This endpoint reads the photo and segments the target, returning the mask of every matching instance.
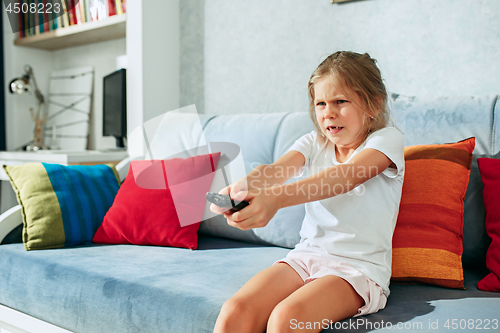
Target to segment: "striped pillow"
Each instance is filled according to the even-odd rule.
[[[416,282],[432,284],[453,288],[464,288],[463,271],[462,267],[464,199],[468,184],[473,151],[475,146],[475,138],[470,138],[457,143],[413,146],[405,148],[405,176],[399,214],[393,238],[392,282]]]
[[[23,221],[23,242],[26,250],[44,249],[90,243],[96,231],[102,222],[106,213],[111,206],[119,187],[118,175],[113,165],[100,165],[88,166],[84,165],[70,166],[42,163],[34,163],[15,166],[2,166],[9,177],[19,203],[22,207]]]

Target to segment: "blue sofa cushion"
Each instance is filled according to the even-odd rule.
[[[265,247],[252,244],[209,237],[200,237],[198,250],[174,248],[128,245],[91,245],[41,251],[25,251],[22,244],[0,245],[0,303],[9,307],[75,332],[178,332],[189,333],[212,332],[217,317],[223,303],[254,275],[286,255],[287,249],[276,247]],[[498,318],[500,299],[499,294],[480,291],[476,286],[477,280],[484,276],[482,271],[465,271],[466,290],[453,290],[432,286],[391,284],[391,292],[386,309],[362,319],[374,322],[423,322],[425,326],[430,321],[440,320],[440,331],[449,331],[442,328],[446,319],[458,318],[489,319]]]
[[[476,147],[473,153],[480,154],[495,154],[499,152],[498,133],[492,133],[489,129],[495,128],[500,120],[500,114],[492,113],[498,96],[464,96],[434,97],[430,96],[416,97],[393,94],[392,112],[398,126],[403,132],[406,146],[425,144],[439,144],[455,142],[471,137],[476,137]]]
[[[287,254],[287,249],[276,247],[260,247],[254,244],[202,237],[199,242],[199,249],[194,251],[178,248],[126,245],[91,245],[39,251],[25,251],[22,244],[0,245],[0,303],[9,307],[75,332],[184,332],[212,332],[221,305],[229,298],[252,276]]]

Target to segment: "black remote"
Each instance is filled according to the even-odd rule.
[[[222,208],[227,208],[234,212],[238,211],[249,205],[249,202],[245,201],[237,202],[231,199],[229,195],[224,195],[216,193],[210,192],[209,191],[206,195],[206,199],[210,202]]]

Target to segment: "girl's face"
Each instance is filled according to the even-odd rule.
[[[340,149],[356,149],[362,142],[363,138],[361,134],[364,129],[364,122],[369,121],[368,116],[356,105],[361,105],[361,100],[357,99],[355,103],[344,94],[340,88],[340,85],[337,79],[324,78],[314,85],[314,97],[316,119],[322,131],[328,139]],[[351,97],[358,98],[356,93],[353,92],[349,94]]]

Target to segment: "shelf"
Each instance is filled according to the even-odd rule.
[[[15,39],[14,44],[18,46],[22,46],[47,50],[55,50],[82,45],[124,37],[126,36],[126,14],[122,14],[109,17],[102,21],[90,22],[72,26],[61,28],[34,36],[27,37],[19,39]]]

